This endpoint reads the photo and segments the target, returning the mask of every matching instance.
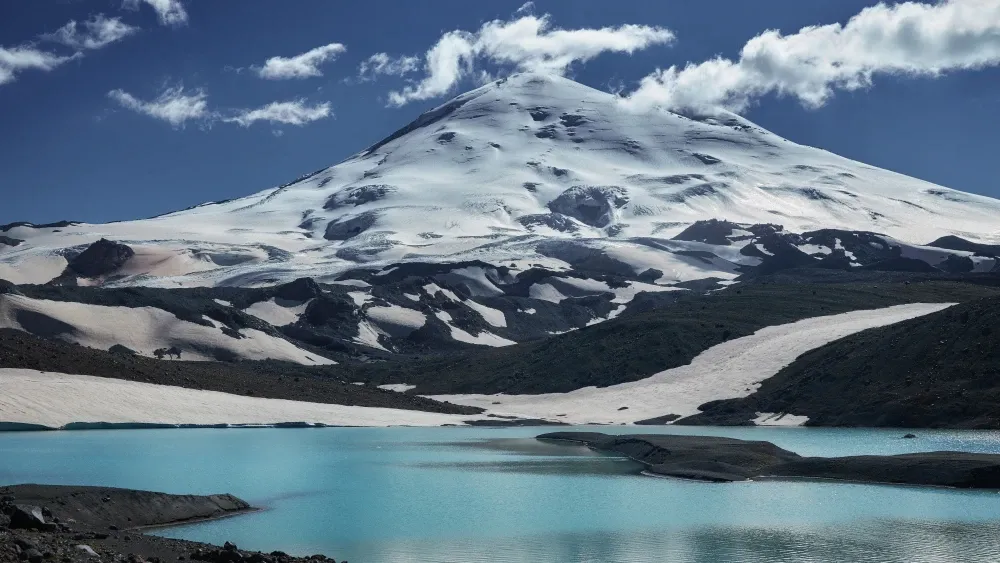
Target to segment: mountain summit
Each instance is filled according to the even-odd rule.
[[[102,237],[130,246],[135,253],[115,275],[91,283],[179,286],[272,284],[306,276],[329,280],[357,267],[385,268],[401,262],[456,262],[476,260],[494,264],[543,264],[552,268],[566,267],[569,255],[598,251],[641,270],[655,268],[674,282],[693,277],[683,271],[707,267],[690,256],[678,255],[668,241],[698,221],[718,219],[734,225],[776,224],[795,232],[823,229],[877,232],[911,244],[951,235],[987,241],[996,240],[1000,201],[948,189],[791,142],[727,111],[637,111],[616,97],[563,78],[529,73],[498,80],[456,97],[351,158],[281,186],[235,200],[208,204],[150,219],[107,224],[11,225],[0,227],[17,245],[0,245],[0,277],[20,283],[44,283],[61,275],[69,259]],[[714,255],[739,265],[739,256]]]

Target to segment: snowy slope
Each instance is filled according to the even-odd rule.
[[[13,226],[2,234],[24,242],[16,246],[0,245],[0,277],[16,277],[18,282],[45,282],[59,274],[63,261],[102,237],[132,246],[136,253],[117,273],[93,283],[160,286],[267,285],[307,276],[326,282],[362,264],[381,269],[403,261],[448,262],[475,260],[524,268],[537,263],[552,269],[569,269],[568,256],[592,248],[631,266],[636,275],[652,267],[664,273],[659,283],[673,283],[712,276],[731,280],[737,265],[755,261],[732,248],[729,255],[707,262],[677,251],[691,251],[691,245],[667,240],[695,221],[716,218],[743,224],[776,223],[796,232],[827,228],[874,231],[916,246],[948,234],[985,242],[1000,241],[1000,201],[945,188],[790,142],[724,110],[686,115],[658,110],[635,114],[612,95],[561,78],[522,73],[463,94],[346,161],[283,186],[227,202],[212,203],[151,219],[105,224],[74,224],[58,227]]]
[[[601,388],[587,387],[566,393],[552,393],[529,395],[437,395],[433,399],[486,409],[488,413],[545,419],[573,424],[626,424],[674,414],[683,417],[697,414],[699,406],[710,401],[750,396],[761,384],[804,353],[843,337],[870,328],[888,325],[942,310],[954,304],[930,304],[916,303],[885,308],[810,318],[788,324],[767,327],[751,335],[719,344],[703,352],[686,365],[666,370],[641,380]],[[805,417],[786,418],[769,413],[760,415],[759,424],[766,425],[805,423]]]
[[[226,335],[221,324],[206,317],[204,325],[182,320],[167,311],[153,307],[128,308],[34,299],[22,296],[0,294],[0,328],[13,328],[44,337],[56,338],[93,348],[107,350],[116,345],[122,345],[141,355],[152,356],[155,349],[177,347],[184,352],[184,360],[211,361],[221,357],[254,360],[274,359],[299,363],[305,365],[328,365],[334,362],[317,354],[305,351],[286,340],[254,329],[243,329]]]
[[[342,426],[438,426],[448,424],[457,425],[480,417],[473,415],[452,415],[400,409],[340,405],[251,397],[218,392],[90,376],[40,372],[32,370],[0,368],[0,422],[31,424],[55,428],[75,423],[210,425],[221,424],[244,425],[269,425],[293,422]]]

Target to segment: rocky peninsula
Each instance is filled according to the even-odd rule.
[[[321,554],[299,559],[279,551],[268,553],[246,551],[227,541],[223,547],[147,535],[141,530],[237,515],[257,510],[244,501],[230,494],[206,495],[179,495],[117,488],[26,484],[0,487],[0,563],[67,563],[81,561],[110,561],[134,563],[161,563],[190,560],[212,563],[329,563],[335,561]]]
[[[558,440],[584,444],[598,451],[622,454],[644,465],[647,474],[713,482],[726,482],[769,479],[825,479],[865,483],[900,484],[980,489],[1000,489],[1000,455],[959,452],[932,452],[882,456],[876,455],[837,457],[804,457],[765,441],[750,441],[720,437],[673,435],[626,435],[618,436],[592,432],[555,432],[536,436],[542,440]]]

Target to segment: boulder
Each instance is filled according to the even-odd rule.
[[[10,522],[9,527],[12,529],[30,529],[41,530],[46,528],[46,522],[40,507],[29,505],[24,505],[16,504],[13,511],[10,515]]]

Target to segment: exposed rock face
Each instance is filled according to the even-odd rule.
[[[275,293],[275,297],[291,301],[305,301],[317,297],[323,293],[318,284],[311,278],[299,278],[287,284],[282,285],[277,288]]]
[[[945,236],[937,239],[927,245],[939,248],[973,252],[982,256],[996,256],[1000,255],[1000,245],[994,245],[978,243],[966,240],[956,236]]]
[[[624,206],[629,200],[625,189],[617,186],[575,186],[568,189],[547,205],[551,211],[572,217],[586,224],[596,227],[603,228],[614,222],[614,211]]]
[[[11,282],[0,278],[0,295],[6,294],[15,295],[21,295],[20,291],[18,291],[17,286]]]
[[[129,246],[102,238],[90,246],[82,253],[69,262],[68,269],[82,277],[93,278],[112,273],[122,267],[135,253]]]
[[[833,479],[853,482],[886,483],[992,489],[1000,489],[1000,455],[959,452],[932,452],[886,456],[804,457],[765,441],[749,441],[718,437],[670,435],[629,435],[617,436],[586,432],[556,432],[539,435],[538,439],[561,440],[583,443],[595,449],[623,454],[645,465],[647,471],[660,475],[705,481],[724,482],[776,477]]]
[[[324,237],[328,240],[348,240],[369,229],[374,225],[378,217],[377,213],[371,212],[367,212],[350,218],[344,219],[339,219],[328,224]]]
[[[708,220],[698,221],[688,227],[673,237],[673,240],[686,241],[693,241],[716,245],[731,245],[732,241],[730,237],[734,231],[741,228],[738,224],[723,220],[712,219]]]
[[[19,239],[12,238],[7,236],[0,236],[0,244],[10,246],[17,246],[23,242],[23,240]]]

